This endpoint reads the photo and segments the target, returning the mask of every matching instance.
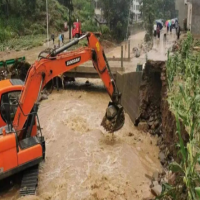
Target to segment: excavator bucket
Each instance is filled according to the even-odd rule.
[[[106,113],[103,119],[101,124],[105,129],[107,131],[110,133],[117,131],[123,127],[125,119],[123,107],[119,104],[117,105],[112,102],[110,102],[106,111]]]

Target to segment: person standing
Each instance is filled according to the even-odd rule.
[[[180,30],[181,32],[180,27],[178,23],[177,28],[177,40],[179,40],[180,36]]]
[[[176,34],[177,34],[178,22],[176,19],[175,24]]]
[[[59,36],[59,40],[61,46],[62,41],[62,37],[60,33]]]
[[[167,25],[167,34],[169,30],[169,22]]]
[[[64,34],[61,34],[62,44],[64,44]]]
[[[54,41],[55,37],[53,33],[51,36],[51,38],[53,42],[54,45]]]
[[[159,39],[160,37],[160,28],[158,24],[157,26],[157,35]]]
[[[154,25],[154,36],[155,38],[157,34],[156,33],[157,29],[157,25],[155,23]]]
[[[169,25],[170,33],[171,35],[172,32],[172,24]]]

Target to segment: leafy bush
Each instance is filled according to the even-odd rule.
[[[82,24],[82,32],[88,32],[86,31],[94,32],[98,31],[98,27],[97,26],[94,22],[95,21],[89,20],[83,23]]]
[[[103,35],[104,34],[105,35],[110,34],[110,30],[108,26],[104,25],[103,24],[100,28]]]

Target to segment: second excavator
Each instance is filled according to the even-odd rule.
[[[112,133],[122,128],[125,119],[124,116],[124,110],[120,103],[121,94],[118,90],[113,77],[103,49],[98,40],[93,33],[87,33],[87,34],[74,40],[58,49],[53,49],[45,56],[41,53],[38,60],[29,68],[26,79],[24,84],[21,80],[13,79],[0,81],[0,153],[0,181],[12,175],[23,171],[24,175],[22,179],[22,185],[20,191],[20,195],[34,195],[37,187],[38,164],[45,159],[45,141],[41,129],[38,116],[39,100],[41,91],[47,83],[55,77],[74,68],[87,61],[92,60],[94,66],[103,82],[108,93],[111,99],[101,124],[108,132]],[[78,43],[82,39],[87,38],[88,42],[88,46],[72,51],[66,51],[72,46]]]

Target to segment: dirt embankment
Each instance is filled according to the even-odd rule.
[[[167,100],[167,86],[166,67],[165,62],[161,61],[148,61],[146,64],[140,89],[140,114],[136,122],[136,126],[140,122],[139,126],[143,129],[149,130],[150,133],[154,135],[156,134],[160,136],[159,143],[161,152],[165,152],[163,153],[160,159],[162,164],[167,164],[167,160],[171,158],[177,158],[177,150],[176,146],[178,139],[176,132],[176,122],[174,114],[170,110],[169,104]],[[186,142],[188,138],[188,135],[184,128],[183,124],[181,123],[182,134],[185,141]]]

